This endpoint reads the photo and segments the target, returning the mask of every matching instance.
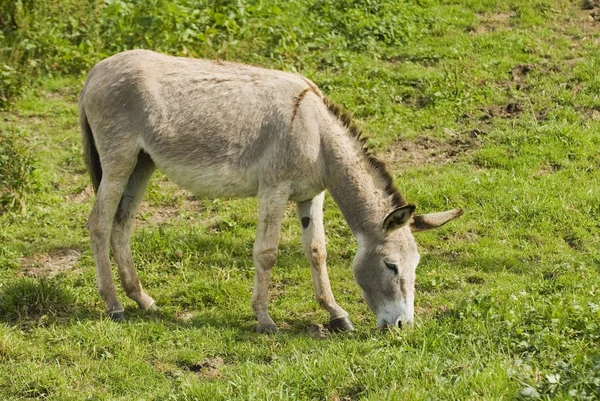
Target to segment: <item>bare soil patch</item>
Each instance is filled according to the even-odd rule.
[[[205,379],[215,379],[220,378],[222,374],[221,370],[225,364],[223,359],[220,357],[213,358],[205,358],[204,360],[197,362],[189,367],[190,370],[197,373],[201,377]]]
[[[594,121],[600,121],[600,106],[593,106],[591,107],[585,107],[577,108],[578,111],[584,115],[586,119]]]
[[[184,191],[180,190],[174,195],[178,198],[181,198],[180,204],[174,205],[157,205],[145,200],[142,203],[136,215],[137,221],[143,225],[159,225],[178,218],[182,213],[187,212],[199,211],[202,207],[200,200],[195,198]],[[94,197],[94,192],[91,186],[86,186],[84,189],[77,193],[67,195],[67,200],[76,204],[81,204],[88,201]]]
[[[35,254],[21,259],[20,262],[22,270],[22,275],[30,277],[50,277],[62,272],[73,270],[82,254],[78,250],[65,248],[55,250],[48,253]]]
[[[453,241],[462,241],[470,243],[474,243],[475,242],[481,237],[480,233],[477,232],[473,230],[469,230],[465,231],[455,232],[451,237]]]
[[[477,35],[492,32],[506,30],[510,30],[510,21],[514,14],[509,12],[500,12],[496,13],[479,14],[479,24],[469,32],[473,35]]]
[[[275,283],[275,282],[270,284],[269,289],[269,300],[272,302],[286,295],[286,288],[284,283]]]
[[[490,106],[486,108],[481,110],[484,113],[480,120],[489,120],[495,118],[514,118],[520,116],[524,110],[524,107],[520,103],[516,102],[510,102],[503,106],[498,105]]]
[[[188,323],[196,316],[196,313],[189,311],[184,311],[186,310],[179,312],[176,315],[177,319],[181,321],[181,322]]]
[[[175,195],[179,199],[177,204],[159,205],[153,204],[147,201],[143,201],[136,216],[139,224],[146,225],[160,225],[179,218],[182,214],[198,212],[202,210],[202,202],[188,193],[182,190],[178,190]]]
[[[527,75],[531,72],[535,70],[535,66],[528,64],[521,64],[523,65],[518,65],[511,69],[511,79],[515,84],[515,88],[518,90],[522,90],[526,89],[525,79]]]
[[[533,71],[534,71],[535,67],[533,65],[529,64],[525,64],[521,65],[518,65],[511,69],[511,77],[513,81],[518,82],[523,81],[528,74]]]
[[[315,338],[327,338],[330,334],[329,330],[323,325],[321,324],[316,324],[308,326],[307,331],[310,337]]]
[[[447,313],[450,309],[451,308],[447,305],[442,305],[437,307],[427,306],[419,306],[415,307],[415,314],[418,315],[439,315]]]
[[[400,140],[392,144],[388,150],[380,156],[384,161],[395,168],[409,166],[423,166],[433,164],[447,164],[455,162],[458,158],[476,149],[480,146],[480,141],[476,138],[484,133],[478,130],[472,130],[468,137],[459,137],[446,141],[424,136],[418,137],[413,140]]]
[[[78,193],[68,195],[68,200],[76,204],[81,204],[94,197],[94,193],[93,189],[91,185],[87,185],[89,186],[84,187],[84,189]]]
[[[541,166],[537,172],[537,176],[546,176],[557,172],[561,170],[563,168],[560,165],[552,162],[553,163],[546,164]]]
[[[181,207],[174,205],[153,205],[147,201],[143,201],[136,216],[138,222],[142,225],[160,225],[173,220],[177,218],[181,211]]]

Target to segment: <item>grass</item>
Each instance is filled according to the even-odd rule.
[[[172,2],[181,8],[156,10],[154,24],[140,18],[162,2],[145,0],[142,8],[125,8],[127,2],[111,1],[94,12],[117,16],[102,23],[93,47],[81,40],[78,54],[67,39],[83,30],[74,1],[70,35],[44,36],[33,30],[45,26],[40,16],[28,33],[29,40],[58,40],[58,50],[37,55],[42,60],[65,61],[64,71],[41,70],[44,77],[0,116],[0,132],[19,132],[20,145],[31,150],[34,170],[27,191],[18,198],[25,206],[0,214],[0,399],[266,400],[551,399],[597,399],[600,395],[600,112],[597,44],[600,39],[596,12],[571,1],[554,0],[497,2],[492,0],[397,2],[352,1],[343,7],[332,1],[208,4],[194,27],[186,18],[193,1]],[[92,255],[84,225],[93,201],[81,155],[76,102],[84,77],[79,71],[105,54],[136,46],[247,62],[299,72],[314,80],[328,95],[352,111],[371,135],[370,144],[389,164],[403,193],[425,213],[460,206],[467,214],[438,231],[417,234],[423,259],[417,271],[416,327],[380,333],[354,282],[350,266],[357,245],[335,204],[327,197],[325,215],[331,280],[338,302],[349,311],[358,331],[350,335],[313,336],[313,326],[328,319],[313,299],[308,266],[301,252],[298,223],[291,204],[283,225],[279,259],[272,278],[271,314],[281,330],[276,336],[257,335],[250,305],[253,270],[251,255],[257,208],[256,200],[201,200],[180,192],[158,172],[152,181],[132,239],[133,252],[143,284],[162,310],[145,314],[121,293],[129,320],[121,325],[106,319],[96,288]],[[148,26],[142,39],[130,36],[142,22]],[[51,262],[71,249],[78,258]],[[166,37],[181,28],[188,35]],[[107,31],[115,40],[102,42]]]

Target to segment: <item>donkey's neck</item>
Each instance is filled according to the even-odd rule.
[[[390,202],[391,196],[386,192],[385,184],[373,168],[357,140],[342,130],[335,129],[323,141],[326,169],[326,186],[348,223],[356,237],[376,235],[381,229],[384,218],[390,210]]]

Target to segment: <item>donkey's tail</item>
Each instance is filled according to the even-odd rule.
[[[80,123],[82,132],[83,148],[87,168],[90,175],[94,191],[97,192],[102,176],[102,167],[101,167],[99,154],[95,144],[91,128],[88,121],[83,105],[83,101],[80,101],[79,110]],[[83,98],[83,91],[82,96]]]

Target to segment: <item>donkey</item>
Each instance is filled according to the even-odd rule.
[[[97,64],[90,72],[80,96],[79,110],[85,156],[96,197],[88,222],[100,296],[107,305],[109,316],[118,321],[124,320],[124,308],[118,299],[110,268],[109,243],[112,247],[124,292],[143,309],[156,309],[154,300],[143,290],[131,256],[130,239],[134,217],[153,171],[158,167],[175,183],[195,194],[212,198],[257,196],[259,200],[257,231],[253,251],[255,274],[251,305],[258,322],[257,332],[277,332],[276,327],[267,310],[270,271],[276,262],[282,217],[288,200],[295,201],[302,228],[302,245],[310,265],[316,300],[330,315],[330,326],[333,330],[350,331],[354,329],[347,312],[338,305],[331,290],[327,271],[323,212],[324,190],[329,190],[358,241],[358,250],[353,263],[354,276],[368,305],[376,315],[379,327],[413,322],[415,270],[420,258],[412,232],[436,228],[461,215],[463,211],[457,209],[426,215],[414,215],[415,207],[403,198],[383,164],[370,154],[358,129],[347,113],[326,98],[312,81],[294,74],[227,62],[173,57],[144,50],[135,50],[117,54]]]

